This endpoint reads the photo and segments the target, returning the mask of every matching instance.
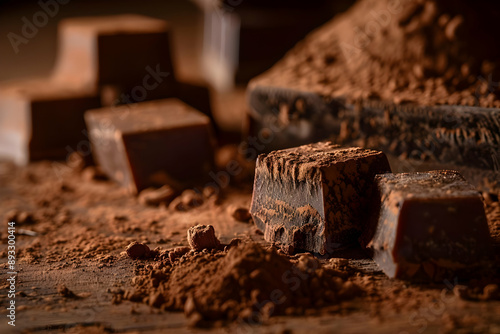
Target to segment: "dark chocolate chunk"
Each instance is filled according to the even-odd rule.
[[[100,106],[100,97],[92,91],[69,88],[66,85],[49,80],[28,80],[0,85],[0,155],[7,157],[22,165],[34,160],[49,159],[65,159],[83,143],[88,148],[88,139],[83,115],[86,110]]]
[[[257,161],[253,197],[250,211],[255,223],[263,232],[267,241],[280,243],[298,250],[305,250],[324,254],[331,251],[343,244],[347,244],[356,240],[364,224],[364,215],[367,211],[373,179],[376,174],[390,172],[390,166],[383,152],[358,148],[341,148],[328,142],[322,142],[260,155]]]
[[[188,242],[191,248],[196,251],[202,251],[205,249],[218,249],[221,245],[218,239],[215,235],[215,231],[213,225],[197,225],[190,228],[187,233]]]
[[[375,261],[388,276],[403,279],[420,278],[443,279],[444,275],[456,275],[465,274],[466,270],[480,263],[487,254],[490,241],[487,221],[481,196],[457,171],[434,171],[423,173],[386,174],[375,176],[376,194],[373,198],[377,202],[374,207],[378,207],[369,228],[365,229],[361,241],[373,249]]]
[[[210,121],[208,117],[193,109],[176,99],[166,99],[88,111],[85,115],[96,159],[106,173],[134,193],[138,192],[149,187],[161,186],[167,184],[178,190],[204,182],[213,166],[213,149],[214,143]]]

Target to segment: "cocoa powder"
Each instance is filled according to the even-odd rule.
[[[311,91],[327,97],[334,97],[382,99],[399,104],[412,103],[423,105],[450,104],[455,105],[477,105],[485,107],[500,107],[500,48],[493,33],[500,10],[498,3],[490,3],[479,6],[471,2],[426,0],[411,1],[371,0],[359,0],[347,12],[336,17],[303,40],[269,71],[254,80],[263,86],[283,86],[306,91]]]
[[[158,258],[156,262],[138,270],[138,275],[133,280],[136,290],[124,293],[125,299],[140,300],[152,306],[168,310],[183,311],[196,324],[202,324],[206,321],[223,320],[253,322],[261,322],[274,315],[285,314],[303,314],[306,310],[339,303],[363,295],[364,291],[361,287],[349,280],[349,272],[338,268],[334,263],[323,265],[310,254],[302,254],[292,259],[278,254],[274,248],[267,249],[254,242],[244,242],[232,247],[227,251],[198,252],[192,251],[183,256],[179,261],[173,263],[166,259]]]

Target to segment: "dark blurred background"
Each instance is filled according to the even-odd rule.
[[[43,9],[39,1],[15,0],[0,0],[0,80],[22,77],[45,75],[49,73],[55,61],[57,23],[66,17],[107,15],[129,13],[141,14],[167,20],[173,24],[173,34],[174,54],[179,75],[194,76],[201,76],[203,41],[204,35],[207,43],[217,42],[215,35],[209,35],[215,24],[209,25],[208,20],[231,21],[235,18],[240,21],[237,26],[228,26],[234,31],[228,31],[223,28],[215,33],[228,36],[237,35],[240,46],[229,45],[224,47],[236,48],[240,67],[235,79],[238,83],[243,83],[251,77],[267,68],[276,61],[291,47],[311,30],[329,19],[337,12],[345,10],[352,1],[340,0],[318,0],[309,2],[296,0],[277,0],[273,1],[253,0],[230,0],[223,2],[211,0],[148,0],[138,1],[124,0],[120,1],[68,0],[57,2],[58,6],[57,14],[49,18],[47,25],[40,27],[38,33],[25,44],[20,44],[18,54],[15,53],[7,36],[10,32],[22,36],[23,16],[32,22],[34,14]],[[57,0],[40,0],[47,5]],[[239,28],[239,33],[234,32]]]
[[[309,2],[300,0],[276,0],[272,1],[256,0],[144,0],[140,1],[122,0],[97,1],[93,0],[42,0],[38,1],[16,0],[0,0],[0,81],[20,78],[49,76],[56,60],[57,42],[57,23],[64,18],[82,16],[97,16],[130,13],[140,14],[167,20],[172,24],[173,59],[177,76],[184,80],[206,82],[214,92],[212,102],[215,114],[222,127],[235,128],[241,126],[241,112],[233,106],[244,106],[244,89],[248,80],[269,68],[309,32],[330,19],[336,14],[347,9],[354,1],[346,0],[318,0]],[[26,20],[32,23],[36,15],[46,11],[45,6],[56,13],[47,19],[46,25],[41,24],[35,36],[18,45],[17,54],[10,42],[14,35],[21,36]],[[224,109],[234,109],[225,113]]]

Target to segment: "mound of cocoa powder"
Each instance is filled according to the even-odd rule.
[[[500,4],[491,2],[474,3],[463,0],[457,1],[418,0],[408,1],[380,0],[360,0],[345,13],[336,17],[303,40],[270,70],[254,80],[253,84],[287,87],[312,92],[329,97],[364,98],[381,99],[398,103],[410,102],[422,105],[451,104],[500,107],[500,46],[496,41],[496,27],[500,11]]]
[[[302,314],[305,310],[334,304],[363,295],[363,289],[349,280],[348,270],[340,270],[334,263],[323,265],[310,254],[303,254],[290,258],[281,255],[273,248],[267,249],[254,242],[243,242],[225,251],[197,252],[191,251],[176,261],[170,262],[166,253],[157,258],[155,262],[137,270],[137,276],[132,280],[136,290],[124,292],[123,299],[148,303],[152,306],[168,310],[183,311],[197,325],[206,321],[223,320],[253,322],[261,322],[274,315],[285,314]]]

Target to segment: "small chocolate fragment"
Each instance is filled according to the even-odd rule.
[[[57,289],[60,296],[67,298],[78,298],[78,297],[74,292],[69,289],[63,284],[60,284]]]
[[[376,176],[376,195],[372,198],[376,201],[373,219],[361,238],[361,243],[373,249],[375,261],[389,277],[405,279],[418,278],[443,279],[443,275],[464,275],[470,269],[475,267],[487,256],[490,243],[488,226],[481,195],[457,171],[434,171],[423,173],[384,174]]]
[[[250,220],[252,218],[248,209],[243,207],[236,207],[232,206],[228,208],[228,210],[231,215],[236,221],[248,223]]]
[[[88,152],[89,148],[84,119],[84,112],[89,109],[100,107],[100,98],[96,93],[89,90],[81,90],[72,88],[65,85],[48,80],[32,81],[28,80],[9,84],[1,84],[0,89],[0,156],[8,157],[21,166],[31,161],[45,159],[67,159],[72,151],[84,147]]]
[[[172,263],[174,262],[192,250],[188,247],[178,247],[173,250],[169,252],[169,259]]]
[[[201,251],[205,249],[218,249],[221,245],[219,241],[215,235],[215,231],[212,225],[197,225],[190,228],[187,233],[188,238],[188,242],[191,248],[196,251]]]
[[[213,165],[213,150],[214,142],[209,118],[176,99],[168,99],[87,111],[85,115],[93,148],[93,152],[97,161],[105,172],[113,179],[128,188],[131,192],[136,193],[149,187],[160,187],[166,184],[178,190],[204,182],[208,177]]]
[[[376,174],[390,172],[390,166],[383,152],[359,148],[341,148],[328,142],[322,142],[260,155],[257,162],[253,196],[250,212],[257,227],[263,231],[266,240],[292,246],[296,250],[305,250],[325,254],[344,244],[354,242],[363,228],[364,215],[367,211],[373,179]]]
[[[151,206],[159,206],[160,204],[164,204],[168,205],[175,197],[176,193],[172,187],[166,185],[158,189],[152,188],[146,189],[140,192],[138,200],[141,204]]]
[[[133,242],[127,246],[126,251],[127,255],[132,259],[136,259],[147,258],[150,253],[150,248],[145,244],[140,243],[136,242]]]

